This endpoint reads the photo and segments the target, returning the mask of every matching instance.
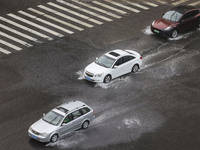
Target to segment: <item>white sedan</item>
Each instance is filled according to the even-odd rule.
[[[136,72],[140,69],[140,67],[142,64],[142,58],[140,54],[132,50],[121,50],[117,49],[109,52],[96,59],[96,61],[95,61],[90,64],[85,68],[84,75],[85,79],[86,79],[93,82],[101,82],[108,83],[113,79],[123,75],[127,74],[131,72],[135,73]]]

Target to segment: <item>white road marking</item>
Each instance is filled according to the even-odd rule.
[[[28,24],[32,26],[36,27],[49,33],[59,37],[62,37],[65,36],[59,33],[49,29],[37,24],[30,21],[21,17],[17,16],[13,14],[7,14],[7,15],[12,17],[18,20]]]
[[[7,54],[10,54],[11,52],[0,47],[0,52]]]
[[[150,8],[144,6],[137,3],[131,2],[133,1],[125,0],[121,0],[131,5],[135,6],[139,8],[145,9],[146,10]]]
[[[0,24],[0,27],[4,29],[14,33],[25,38],[35,42],[38,43],[43,43],[41,41],[37,40],[37,39],[23,33],[13,29],[2,24]]]
[[[30,28],[24,26],[15,22],[8,19],[0,16],[0,20],[4,21],[10,24],[22,29],[26,31],[41,37],[49,40],[52,40],[52,38],[43,34],[36,31]]]
[[[143,1],[142,0],[140,1],[143,2],[143,3],[153,7],[158,7],[158,5],[147,1]]]
[[[112,4],[117,6],[120,7],[121,7],[128,10],[132,11],[136,13],[141,12],[139,10],[129,7],[119,3],[115,2],[111,0],[103,0],[105,1]]]
[[[30,44],[21,40],[9,35],[5,33],[0,31],[0,35],[10,39],[23,45],[29,47],[34,46]]]
[[[62,0],[56,0],[59,2],[66,5],[75,9],[79,9],[78,10],[89,14],[104,20],[108,21],[112,21],[112,19],[102,16],[99,14],[92,12],[80,7],[67,2]]]
[[[75,33],[69,30],[56,25],[47,21],[40,18],[37,18],[37,17],[23,11],[18,11],[18,13],[22,14],[33,19],[48,25],[60,30],[61,30],[69,34],[72,34]]]
[[[35,13],[43,16],[47,18],[60,23],[67,26],[77,30],[80,31],[85,30],[79,27],[69,23],[61,20],[49,15],[38,10],[31,8],[29,8],[27,9]]]
[[[155,0],[158,2],[162,4],[166,4],[168,2],[161,0]]]
[[[22,50],[22,48],[16,46],[10,43],[0,39],[0,43],[9,47],[18,51]]]
[[[177,1],[171,4],[175,5],[178,5],[188,1],[189,0],[181,0]]]
[[[90,28],[95,26],[92,26],[94,25],[89,24],[74,18],[59,12],[44,6],[40,5],[38,7],[48,11],[55,14],[67,19],[75,22]]]
[[[195,6],[199,4],[200,4],[200,0],[189,4],[191,6]]]
[[[66,12],[70,13],[77,16],[87,20],[97,24],[100,25],[104,23],[102,22],[101,22],[92,18],[81,14],[71,10],[58,5],[51,2],[48,2],[50,3],[46,3],[52,6],[62,10]]]
[[[100,12],[110,16],[116,18],[120,19],[121,17],[121,16],[114,14],[110,12],[104,10],[90,5],[76,0],[72,0],[72,1],[84,6],[89,8]]]
[[[92,3],[93,3],[106,8],[117,12],[123,14],[127,14],[127,12],[123,11],[118,9],[105,4],[97,1],[92,1]]]

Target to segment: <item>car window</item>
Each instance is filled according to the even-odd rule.
[[[63,123],[67,123],[71,121],[72,119],[72,114],[70,114],[66,116],[63,122]]]
[[[118,66],[120,66],[123,62],[123,58],[124,57],[120,58],[116,61],[115,65]]]
[[[82,115],[80,111],[78,110],[72,113],[73,119],[75,119],[81,116]]]
[[[124,56],[123,59],[124,63],[129,61],[135,58],[136,57],[130,56]]]
[[[186,20],[194,16],[193,11],[189,12],[183,15],[183,16],[181,20]]]
[[[51,111],[47,113],[42,119],[47,122],[51,124],[56,125],[56,126],[59,125],[64,117],[61,115],[53,111]]]
[[[196,16],[199,12],[199,10],[194,10],[192,11],[191,12],[191,17],[192,17]]]
[[[79,110],[81,111],[83,115],[89,112],[91,110],[87,107],[85,107]]]
[[[163,19],[169,20],[174,22],[178,22],[182,15],[182,14],[173,10],[171,10],[167,12],[163,15]]]

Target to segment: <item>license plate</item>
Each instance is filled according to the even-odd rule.
[[[33,135],[31,135],[32,138],[37,139],[37,137]]]
[[[90,80],[92,79],[86,76],[87,81],[88,80]]]
[[[159,33],[159,31],[154,29],[155,34],[156,33]]]

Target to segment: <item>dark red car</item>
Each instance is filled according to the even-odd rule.
[[[153,21],[153,22],[151,26],[151,30],[153,33],[168,37],[173,37],[171,38],[177,37],[179,33],[184,33],[196,28],[200,28],[200,9],[198,9],[192,6],[177,6],[166,12],[160,19]]]

